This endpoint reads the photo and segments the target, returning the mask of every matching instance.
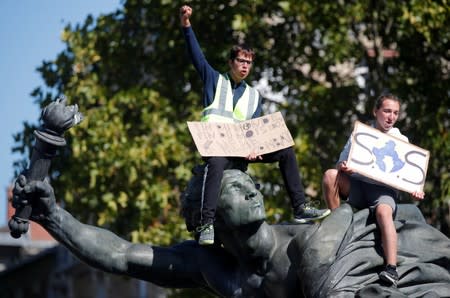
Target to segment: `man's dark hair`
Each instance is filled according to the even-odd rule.
[[[255,58],[255,51],[249,46],[245,44],[237,44],[239,45],[234,45],[230,50],[229,54],[229,58],[230,60],[234,60],[238,55],[238,54],[242,52],[246,55],[248,55],[252,57],[252,60],[256,59]]]

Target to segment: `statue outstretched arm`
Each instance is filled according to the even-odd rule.
[[[197,263],[199,251],[197,246],[189,245],[179,245],[171,247],[155,247],[145,244],[135,244],[125,240],[105,229],[81,223],[65,210],[56,205],[53,189],[47,181],[36,180],[27,182],[25,176],[21,175],[16,181],[13,193],[13,201],[21,205],[32,204],[32,210],[31,219],[42,226],[58,241],[66,247],[81,260],[98,269],[112,273],[124,275],[152,282],[161,286],[172,287],[195,287],[204,286],[205,282],[200,271],[200,267]]]

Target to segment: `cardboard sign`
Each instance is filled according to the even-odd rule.
[[[357,121],[351,136],[352,140],[352,145],[347,163],[349,167],[364,176],[385,184],[397,189],[411,193],[414,191],[423,191],[423,187],[425,182],[429,158],[429,151],[428,151],[390,135]]]
[[[253,152],[260,155],[280,150],[294,145],[294,142],[280,111],[272,114],[242,122],[232,123],[200,122],[188,122],[188,127],[199,153],[203,156],[222,156],[245,157]]]

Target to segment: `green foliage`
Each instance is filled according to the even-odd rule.
[[[119,92],[103,104],[86,111],[86,119],[79,128],[72,130],[72,151],[62,166],[75,174],[79,180],[74,180],[72,175],[61,175],[57,182],[65,191],[66,201],[77,214],[85,214],[84,210],[89,210],[89,214],[95,213],[96,224],[106,226],[123,234],[131,233],[132,239],[136,241],[153,241],[167,244],[174,240],[179,240],[184,229],[184,224],[178,215],[179,211],[178,198],[185,182],[190,177],[189,160],[189,147],[184,145],[190,139],[184,127],[169,119],[176,119],[175,111],[170,107],[170,101],[164,98],[154,91],[146,89]]]
[[[309,1],[190,1],[194,11],[191,21],[208,61],[220,71],[225,71],[228,46],[238,41],[246,41],[258,50],[251,80],[268,79],[273,91],[283,94],[283,101],[266,94],[265,111],[281,110],[296,142],[296,149],[307,192],[317,204],[321,204],[321,175],[327,168],[332,167],[356,120],[370,119],[373,100],[386,89],[400,96],[405,101],[405,111],[399,126],[414,144],[430,150],[431,154],[426,186],[427,200],[422,204],[430,206],[449,198],[450,181],[447,162],[450,158],[449,123],[449,7],[447,1]],[[77,103],[87,119],[67,135],[69,144],[53,165],[52,176],[56,194],[63,198],[67,208],[84,220],[107,227],[132,240],[162,244],[172,243],[187,237],[183,221],[179,215],[179,196],[190,176],[190,168],[201,161],[187,130],[186,121],[199,119],[201,83],[186,54],[178,17],[179,3],[175,1],[146,1],[128,0],[122,9],[95,19],[89,16],[83,24],[65,28],[63,39],[67,46],[54,60],[44,62],[39,69],[47,88],[37,88],[32,94],[42,107],[58,94],[65,94],[72,104]],[[250,173],[262,186],[270,221],[291,217],[291,213],[277,165],[250,165]],[[23,131],[16,135],[17,149],[27,159],[34,125],[26,124]],[[359,76],[366,84],[358,85],[354,70],[357,66],[365,66],[367,71]],[[19,160],[16,165],[18,172],[25,164]]]

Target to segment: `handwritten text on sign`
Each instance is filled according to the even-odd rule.
[[[406,192],[423,191],[429,159],[429,151],[423,149],[373,128],[369,126],[357,121],[352,134],[352,145],[349,156],[348,162],[348,166],[360,174],[367,177]]]
[[[188,127],[198,150],[202,156],[224,156],[245,157],[253,152],[260,155],[280,150],[294,145],[292,137],[288,129],[280,112],[276,112],[265,116],[237,123],[190,122],[188,122]]]

